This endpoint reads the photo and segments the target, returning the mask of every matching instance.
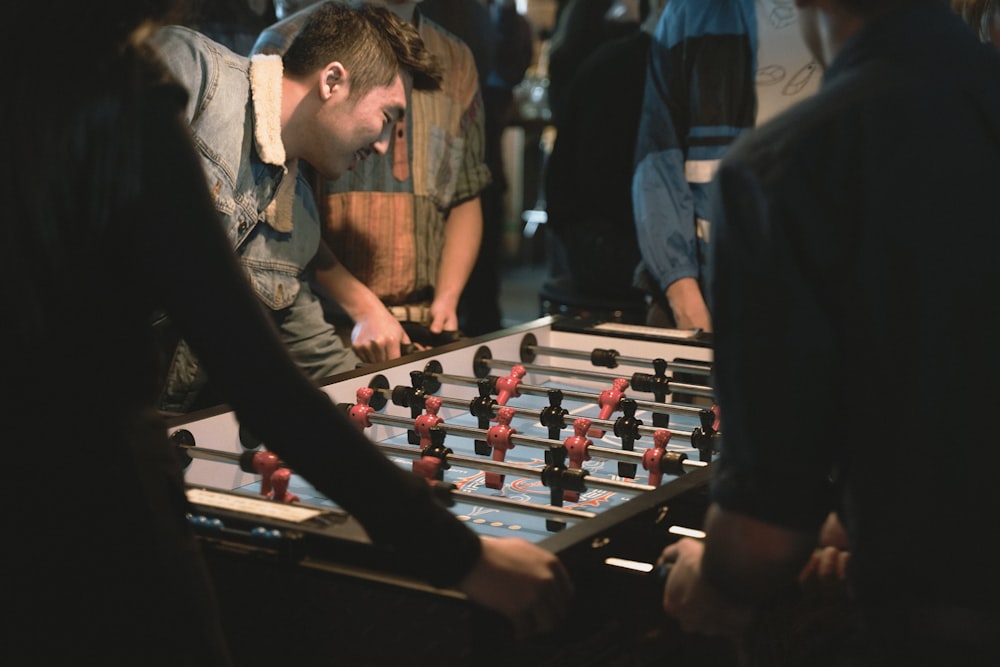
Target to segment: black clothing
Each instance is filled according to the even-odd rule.
[[[559,13],[556,26],[550,42],[548,69],[549,82],[548,97],[554,126],[561,127],[563,115],[571,104],[566,98],[566,90],[583,60],[603,43],[631,34],[639,29],[638,22],[611,20],[606,16],[614,0],[570,0]]]
[[[1000,398],[994,377],[1000,370],[1000,266],[994,258],[1000,243],[996,186],[1000,172],[1000,54],[979,42],[941,0],[916,0],[867,26],[846,44],[827,73],[821,92],[734,144],[719,169],[723,218],[717,226],[714,265],[716,382],[725,442],[712,495],[724,508],[795,529],[816,529],[830,509],[839,509],[852,542],[849,585],[869,624],[863,630],[882,653],[913,660],[883,664],[924,664],[924,648],[978,651],[984,638],[990,651],[1000,648],[995,631],[989,637],[957,638],[936,620],[953,614],[995,620],[1000,578],[986,536],[1000,512],[1000,494],[995,481],[1000,449],[977,445],[975,416],[989,414]]]
[[[14,662],[169,665],[225,663],[210,585],[187,521],[182,475],[162,421],[154,410],[158,370],[150,318],[160,308],[168,312],[242,422],[295,470],[361,521],[375,542],[406,550],[413,573],[439,584],[452,584],[467,574],[480,554],[478,537],[432,500],[426,482],[386,459],[293,364],[239,268],[213,209],[182,113],[186,97],[179,87],[164,82],[159,68],[129,50],[124,58],[96,57],[58,89],[34,67],[19,66],[12,82],[24,99],[7,96],[2,105],[5,202],[0,257],[9,310],[0,338],[6,354],[0,368],[4,422],[17,465],[8,469],[4,524],[7,558],[2,588],[9,610],[4,651]]]
[[[546,169],[546,188],[548,224],[565,251],[566,263],[576,289],[589,295],[620,298],[632,291],[633,277],[640,255],[635,226],[631,191],[635,149],[645,81],[647,56],[652,39],[644,30],[603,44],[581,64],[566,90],[566,106]],[[594,82],[601,82],[599,91],[595,90]]]

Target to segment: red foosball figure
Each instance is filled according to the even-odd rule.
[[[514,365],[511,370],[511,374],[506,377],[496,380],[497,400],[498,405],[505,405],[510,397],[518,397],[521,395],[519,389],[523,378],[526,374],[526,369],[520,365]]]
[[[301,499],[296,495],[288,491],[289,483],[291,475],[291,471],[286,468],[278,468],[271,476],[272,491],[268,496],[268,498],[277,502],[290,503],[298,502]]]
[[[418,445],[422,451],[428,449],[432,443],[430,432],[432,428],[444,422],[438,413],[442,405],[442,398],[435,396],[427,396],[424,402],[424,412],[414,420],[414,430],[420,439]],[[433,457],[424,457],[413,462],[412,467],[413,471],[430,479],[436,476],[440,465],[440,459]]]
[[[370,406],[369,403],[375,391],[370,387],[364,386],[358,389],[356,393],[356,404],[349,409],[349,419],[362,431],[372,426],[368,416],[376,410]]]
[[[643,453],[642,460],[643,466],[649,473],[649,479],[648,484],[652,486],[659,486],[662,480],[663,474],[661,465],[661,461],[666,450],[667,445],[672,435],[671,431],[664,429],[658,429],[653,434],[654,446],[648,449]]]
[[[420,439],[418,444],[422,450],[431,444],[429,429],[440,424],[445,420],[437,415],[442,405],[442,398],[435,396],[430,396],[425,399],[424,408],[424,413],[417,417],[414,421],[414,428]]]
[[[260,495],[267,497],[272,493],[272,479],[273,473],[280,467],[279,458],[274,454],[265,450],[261,450],[254,454],[252,462],[254,471],[261,476],[261,486]]]
[[[564,442],[569,462],[571,468],[582,468],[584,461],[590,460],[589,448],[593,443],[586,435],[590,429],[592,421],[582,417],[574,420],[574,435],[567,437]],[[564,501],[575,502],[579,499],[579,493],[575,491],[564,491]]]
[[[603,391],[599,394],[598,403],[600,407],[599,417],[603,420],[609,419],[614,412],[619,409],[621,399],[625,397],[625,391],[629,385],[628,379],[624,378],[616,378],[612,384],[612,388]],[[599,428],[591,428],[588,434],[592,437],[603,438],[605,431]]]
[[[511,436],[518,432],[509,425],[516,411],[509,407],[500,407],[497,414],[497,424],[489,428],[487,434],[487,442],[492,448],[492,459],[499,462],[504,462],[507,450],[511,449],[515,446],[511,441]],[[485,475],[485,485],[492,489],[502,489],[505,479],[505,475],[487,471]]]

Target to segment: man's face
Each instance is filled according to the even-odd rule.
[[[303,157],[327,178],[334,179],[353,169],[373,152],[383,154],[387,151],[394,126],[403,116],[406,106],[406,79],[398,75],[390,86],[374,88],[359,97],[349,97],[349,87],[343,86],[323,104],[316,117],[315,140]]]

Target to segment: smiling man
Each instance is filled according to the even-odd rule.
[[[350,331],[351,348],[366,362],[380,362],[399,357],[404,346],[427,347],[451,341],[458,335],[458,302],[478,257],[483,231],[481,194],[492,181],[485,159],[485,114],[474,57],[469,46],[419,12],[420,0],[370,0],[369,5],[383,6],[414,27],[444,71],[439,91],[421,90],[417,85],[408,97],[408,117],[397,124],[387,154],[376,156],[342,178],[324,178],[316,187],[322,220],[323,245],[314,265],[316,292],[325,298],[326,315],[343,333]],[[287,56],[303,24],[331,3],[319,1],[263,30],[253,52]]]
[[[218,212],[255,292],[270,312],[294,360],[309,376],[319,379],[357,367],[360,359],[343,344],[323,315],[321,306],[304,277],[305,268],[320,251],[319,218],[307,179],[299,174],[299,161],[304,161],[326,178],[335,179],[357,167],[369,155],[386,153],[393,128],[404,117],[409,89],[436,90],[442,78],[437,64],[413,26],[383,8],[327,4],[310,16],[283,57],[260,55],[247,60],[194,31],[176,26],[164,28],[155,36],[154,44],[174,76],[189,90],[187,115]],[[210,392],[202,392],[208,378],[182,340],[174,348],[159,407],[167,412],[183,412],[214,402]]]

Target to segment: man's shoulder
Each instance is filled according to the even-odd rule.
[[[244,57],[197,31],[187,27],[178,25],[168,25],[157,29],[149,39],[150,44],[174,75],[184,79],[216,76],[208,73],[219,70],[223,65],[239,69],[247,66],[248,60]]]
[[[194,30],[184,26],[176,25],[165,25],[154,31],[148,41],[159,53],[163,54],[185,49],[192,52],[198,52],[202,36]]]
[[[863,122],[869,126],[880,118],[884,124],[893,124],[897,120],[882,101],[900,98],[900,91],[912,86],[890,68],[877,63],[871,66],[862,68],[824,84],[817,93],[800,101],[738,139],[727,152],[723,162],[743,162],[759,165],[784,162],[804,145],[817,141],[821,143],[836,136],[852,136],[856,131],[850,127]]]
[[[151,36],[149,41],[159,52],[169,51],[186,50],[192,53],[202,54],[210,52],[216,52],[223,55],[238,56],[225,46],[213,40],[207,36],[189,27],[181,25],[166,25],[158,28]]]
[[[446,82],[457,73],[476,73],[476,63],[471,49],[465,41],[432,20],[425,17],[421,17],[420,35],[426,47],[439,61],[445,72]]]

